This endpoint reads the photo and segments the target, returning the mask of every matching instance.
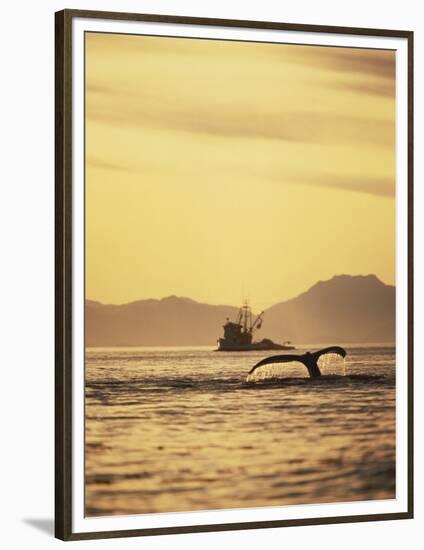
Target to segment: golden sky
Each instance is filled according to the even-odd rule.
[[[337,274],[376,274],[383,282],[395,284],[395,52],[389,51],[87,33],[86,41],[86,297],[106,303],[119,303],[174,294],[205,302],[237,305],[247,296],[256,310],[295,296],[319,281]]]

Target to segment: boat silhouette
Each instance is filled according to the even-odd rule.
[[[218,347],[216,351],[240,351],[291,350],[296,348],[288,341],[283,344],[276,343],[269,339],[265,338],[259,341],[254,341],[253,338],[254,333],[261,328],[264,316],[264,310],[255,318],[247,301],[245,301],[243,305],[239,310],[237,318],[234,322],[227,318],[227,322],[224,326],[224,337],[218,339]]]

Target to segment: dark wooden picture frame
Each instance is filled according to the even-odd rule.
[[[145,14],[136,14],[73,10],[65,10],[55,13],[55,55],[56,71],[55,94],[56,137],[55,160],[55,187],[56,191],[55,246],[56,255],[55,268],[56,281],[55,286],[56,298],[55,321],[56,325],[55,356],[56,371],[55,384],[55,536],[63,540],[74,540],[168,534],[267,528],[306,525],[405,519],[413,517],[413,33],[409,31],[323,26],[257,21],[214,19]],[[408,299],[408,508],[407,512],[317,518],[202,525],[78,533],[73,531],[72,511],[72,305],[72,147],[72,26],[74,18],[107,19],[210,26],[251,28],[267,30],[278,30],[404,38],[408,44]]]

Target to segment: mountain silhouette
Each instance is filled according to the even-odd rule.
[[[213,345],[220,334],[221,328],[227,317],[234,318],[238,311],[238,307],[202,304],[187,298],[171,296],[158,300],[151,299],[137,301],[122,305],[105,305],[91,301],[86,301],[86,346],[141,346]]]
[[[395,287],[382,283],[375,275],[361,276],[338,275],[327,281],[320,281],[304,293],[293,299],[275,305],[268,309],[265,317],[270,338],[277,339],[286,335],[291,341],[302,343],[393,342],[395,338]]]
[[[395,338],[395,287],[382,283],[375,275],[361,276],[338,275],[327,281],[321,281],[295,298],[274,305],[265,311],[263,328],[256,334],[257,339],[268,338],[280,343],[290,339],[294,344],[307,343],[393,342]],[[86,345],[90,347],[114,346],[213,345],[222,334],[222,326],[228,317],[234,321],[239,309],[235,306],[203,304],[184,297],[170,296],[160,300],[152,299],[137,301],[121,305],[106,305],[90,300],[86,300]]]

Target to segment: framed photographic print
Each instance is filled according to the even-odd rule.
[[[56,537],[67,540],[412,518],[413,510],[412,415],[412,175],[413,35],[408,31],[319,26],[266,22],[66,10],[56,13]]]

